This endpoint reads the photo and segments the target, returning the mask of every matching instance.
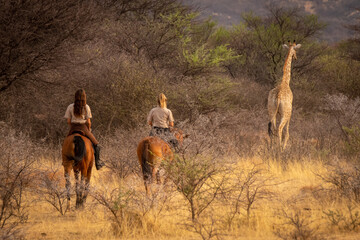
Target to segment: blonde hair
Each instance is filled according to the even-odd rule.
[[[157,102],[158,100],[158,104],[161,108],[165,108],[167,107],[166,102],[167,98],[166,97],[163,93],[160,93],[158,96]]]

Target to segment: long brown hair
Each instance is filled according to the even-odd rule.
[[[86,115],[86,94],[84,89],[80,89],[75,92],[74,108],[74,115],[78,117],[80,117],[84,112]]]

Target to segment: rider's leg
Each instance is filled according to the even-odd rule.
[[[100,147],[98,145],[99,142],[96,139],[92,133],[88,130],[86,131],[85,132],[86,136],[90,139],[93,144],[94,149],[95,161],[95,165],[97,170],[101,169],[105,164],[105,163],[100,160]]]

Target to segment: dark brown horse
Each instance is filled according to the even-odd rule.
[[[70,191],[71,187],[70,176],[71,170],[74,170],[74,174],[76,182],[76,208],[82,207],[86,201],[87,196],[89,191],[89,186],[94,159],[94,150],[91,142],[88,138],[76,133],[66,137],[63,144],[62,150],[62,154],[64,170],[64,174],[66,182],[66,186],[68,203],[67,209],[71,210],[70,209]],[[79,173],[81,173],[81,179],[79,179]]]
[[[162,161],[172,161],[174,156],[173,152],[171,148],[168,143],[163,140],[159,137],[155,136],[151,136],[142,139],[139,143],[137,149],[137,154],[140,165],[142,170],[145,187],[146,192],[148,196],[151,194],[151,186],[152,182],[156,179],[158,184],[161,184],[159,169],[160,165]],[[183,134],[180,129],[173,129],[172,131],[177,140],[179,145],[181,145],[184,138],[188,136]]]

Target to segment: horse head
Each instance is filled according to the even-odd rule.
[[[177,128],[171,128],[170,131],[171,132],[173,133],[175,137],[178,141],[179,145],[181,146],[185,138],[189,137],[189,134],[184,134],[184,133],[181,129]]]

